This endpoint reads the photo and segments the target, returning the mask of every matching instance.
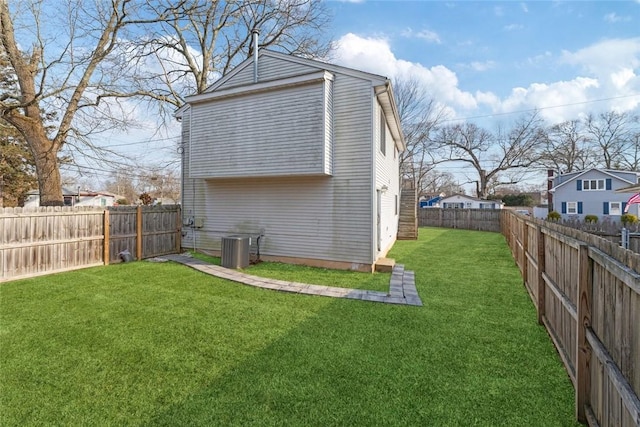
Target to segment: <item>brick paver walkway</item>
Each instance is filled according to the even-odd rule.
[[[393,269],[390,281],[390,289],[388,293],[377,291],[334,287],[285,281],[260,277],[247,274],[240,271],[226,268],[208,263],[192,257],[178,254],[161,257],[169,260],[183,264],[200,271],[217,277],[261,288],[303,294],[355,299],[375,302],[423,306],[416,289],[414,271],[405,271],[403,265],[396,264]]]

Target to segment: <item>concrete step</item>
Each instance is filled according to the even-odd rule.
[[[375,266],[375,271],[378,272],[392,272],[393,268],[395,265],[395,260],[390,258],[381,258],[376,261]]]

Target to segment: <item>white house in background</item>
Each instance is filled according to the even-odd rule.
[[[616,191],[640,183],[640,172],[599,169],[592,169],[556,175],[552,179],[552,187],[549,191],[552,196],[553,210],[559,212],[564,219],[572,218],[583,219],[585,215],[595,215],[602,219],[619,220],[625,209],[627,200],[635,193],[631,188],[628,192]],[[631,205],[628,213],[638,215],[638,205]]]
[[[450,196],[442,198],[439,202],[439,206],[437,207],[448,209],[454,208],[457,209],[502,209],[504,205],[501,201],[491,200],[485,200],[466,195],[454,194]]]
[[[187,97],[185,105],[175,114],[182,123],[183,168],[182,203],[186,235],[182,238],[183,246],[217,253],[221,247],[221,238],[227,235],[260,236],[260,253],[262,259],[322,266],[370,271],[378,259],[384,256],[395,242],[398,229],[400,196],[399,155],[405,148],[397,110],[389,78],[331,64],[261,49],[258,55],[246,60],[211,86],[205,93]]]
[[[116,203],[117,197],[116,195],[108,192],[99,192],[87,190],[73,190],[62,187],[64,206],[88,206],[105,207],[112,206]],[[24,206],[26,208],[39,207],[40,201],[39,190],[33,190],[28,193]]]

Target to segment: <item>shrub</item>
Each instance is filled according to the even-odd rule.
[[[594,215],[586,215],[585,217],[585,221],[586,223],[590,223],[594,224],[598,222],[598,216]]]
[[[634,215],[632,214],[623,214],[621,217],[621,222],[626,225],[629,225],[634,224],[638,222],[638,218]]]
[[[547,216],[547,220],[556,222],[560,220],[561,219],[561,215],[556,211],[550,211]]]

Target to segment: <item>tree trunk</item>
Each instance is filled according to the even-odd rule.
[[[55,143],[48,138],[43,130],[39,131],[39,126],[35,126],[23,132],[34,157],[38,180],[40,199],[40,206],[64,206],[64,201],[62,191],[58,159],[57,155],[59,150]]]
[[[57,151],[45,148],[34,153],[39,186],[40,200],[40,206],[63,206],[64,202],[61,185],[61,179],[58,162]],[[33,144],[34,148],[42,146],[40,142],[37,144]],[[47,138],[46,142],[50,145],[52,144]]]

